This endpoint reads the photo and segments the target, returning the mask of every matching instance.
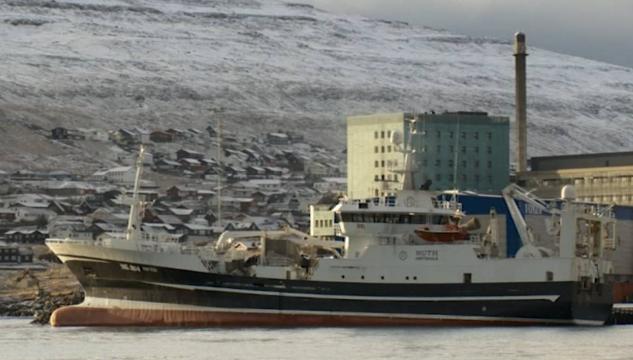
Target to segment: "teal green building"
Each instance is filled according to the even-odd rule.
[[[488,193],[500,192],[509,182],[509,118],[492,116],[482,112],[448,112],[440,114],[429,113],[421,114],[405,114],[404,139],[406,143],[411,138],[415,152],[415,172],[414,179],[417,187],[430,182],[430,190],[460,189]],[[415,127],[415,132],[410,137],[411,127]]]

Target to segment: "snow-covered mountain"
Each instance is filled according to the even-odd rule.
[[[308,6],[271,0],[1,0],[0,5],[0,140],[1,160],[7,168],[35,159],[40,165],[63,168],[73,161],[80,162],[95,155],[86,149],[69,148],[48,140],[33,129],[58,126],[115,128],[121,126],[140,126],[151,129],[163,126],[203,127],[216,117],[222,117],[232,128],[255,134],[263,130],[292,129],[303,131],[309,136],[340,150],[345,142],[345,115],[397,111],[481,110],[497,115],[513,116],[513,53],[509,41],[478,39],[408,24],[332,14]],[[626,150],[633,150],[633,69],[583,59],[530,47],[528,62],[529,155]]]

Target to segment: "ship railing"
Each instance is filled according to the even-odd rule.
[[[603,205],[593,204],[591,205],[580,205],[581,212],[592,216],[608,218],[613,218],[614,216],[613,205]]]
[[[367,209],[370,207],[397,207],[397,196],[389,195],[391,196],[368,198],[370,199],[356,200],[350,200],[343,202],[346,204],[356,204],[359,209]]]
[[[455,210],[462,211],[462,204],[454,201],[441,200],[437,202],[436,203],[436,207],[440,209],[451,210]]]

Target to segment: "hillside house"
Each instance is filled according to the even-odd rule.
[[[181,164],[181,169],[187,170],[194,173],[198,173],[196,172],[203,173],[206,168],[198,159],[190,158],[181,158],[177,161]]]
[[[157,171],[164,172],[178,172],[181,168],[182,165],[179,162],[166,159],[161,159],[154,162],[154,167]]]
[[[267,134],[266,139],[267,143],[273,145],[288,145],[290,142],[289,136],[287,134],[279,132],[273,132]]]
[[[175,138],[174,134],[164,131],[156,130],[156,131],[151,132],[149,137],[152,142],[159,143],[167,143],[174,142]]]
[[[131,166],[127,166],[123,167],[117,167],[106,170],[99,171],[95,172],[92,176],[93,179],[102,181],[106,181],[119,184],[133,184],[135,177],[135,169]]]
[[[134,131],[129,129],[122,128],[115,131],[111,134],[111,139],[115,142],[127,146],[131,146],[139,143],[140,140],[138,135]]]
[[[107,131],[103,129],[91,128],[78,128],[77,131],[80,134],[86,139],[94,141],[105,142],[109,141],[109,135]]]
[[[16,210],[12,208],[0,208],[0,223],[8,223],[15,222],[16,220]]]
[[[183,130],[175,128],[170,128],[165,131],[166,132],[173,135],[174,139],[174,141],[178,140],[182,140],[186,138],[185,133]]]
[[[266,171],[263,167],[255,166],[250,166],[246,167],[246,174],[249,179],[253,178],[256,179],[261,179],[265,177],[266,175]]]
[[[277,167],[269,166],[264,168],[266,172],[266,177],[269,178],[278,178],[284,175],[287,170],[283,168]]]
[[[68,131],[66,128],[62,127],[56,127],[51,130],[51,135],[52,139],[59,140],[69,139],[68,138]]]
[[[320,181],[313,184],[314,189],[321,193],[344,193],[347,188],[347,179],[343,177],[325,177]]]
[[[184,159],[186,158],[200,160],[205,158],[205,155],[199,152],[198,152],[191,150],[185,149],[181,149],[176,152],[177,161],[178,160]]]
[[[19,228],[16,228],[8,231],[4,234],[6,241],[15,243],[26,244],[43,244],[48,236],[48,230],[44,229],[39,229],[35,227],[23,227]]]
[[[21,248],[15,245],[0,243],[0,263],[33,263],[33,253],[31,249],[25,248]]]
[[[177,201],[183,199],[189,198],[196,199],[198,195],[198,190],[194,188],[190,188],[182,186],[172,186],[166,190],[166,194],[169,199]]]

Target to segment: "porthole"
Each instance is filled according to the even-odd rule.
[[[344,279],[345,279],[345,275],[341,275],[341,278]]]
[[[365,279],[365,276],[363,275],[362,274],[361,279]]]
[[[384,276],[381,276],[381,280],[384,280]]]
[[[408,280],[409,280],[409,276],[406,276],[405,279]]]
[[[414,275],[413,280],[417,280],[417,276],[415,276]]]

